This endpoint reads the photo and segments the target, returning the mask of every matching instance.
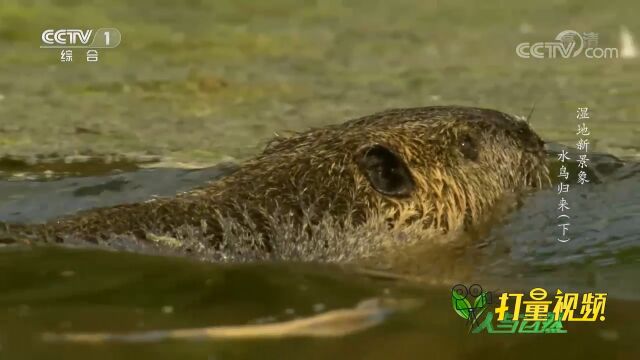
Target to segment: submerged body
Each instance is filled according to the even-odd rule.
[[[271,246],[270,240],[283,230],[280,225],[309,235],[313,225],[327,219],[337,226],[348,224],[356,227],[374,218],[389,227],[411,226],[443,233],[473,228],[488,217],[502,197],[549,184],[543,141],[523,121],[496,110],[465,107],[445,106],[390,110],[346,122],[273,140],[260,155],[244,163],[238,170],[219,180],[172,198],[159,198],[144,202],[87,211],[42,225],[21,227],[19,232],[29,235],[30,241],[63,243],[78,241],[100,243],[121,235],[142,243],[161,237],[175,239],[198,235],[200,246],[218,248],[227,234],[241,232],[255,235],[257,240],[251,246],[267,251]]]

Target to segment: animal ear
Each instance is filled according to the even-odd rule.
[[[405,197],[410,195],[415,187],[414,181],[408,168],[403,159],[385,146],[376,144],[363,148],[357,153],[356,158],[359,167],[373,188],[384,195],[396,197]]]

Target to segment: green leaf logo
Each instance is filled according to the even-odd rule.
[[[482,294],[477,297],[476,298],[474,304],[474,308],[480,310],[478,309],[483,309],[487,304],[487,292],[485,291],[486,292],[482,292]]]
[[[470,315],[471,303],[465,298],[467,297],[462,295],[456,292],[456,290],[452,290],[452,304],[454,309],[459,316],[465,319],[469,319]]]

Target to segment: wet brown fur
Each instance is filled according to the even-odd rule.
[[[243,164],[237,171],[217,181],[172,198],[159,198],[144,202],[92,210],[32,228],[30,233],[47,242],[65,242],[72,238],[93,242],[99,242],[114,235],[127,235],[141,241],[154,240],[154,234],[176,238],[179,229],[189,226],[195,228],[207,239],[207,246],[219,246],[224,228],[223,219],[231,219],[247,232],[260,234],[264,241],[255,246],[269,247],[269,239],[279,231],[272,220],[274,215],[284,218],[301,231],[311,231],[309,226],[327,217],[339,224],[344,220],[355,226],[375,217],[396,227],[410,224],[444,233],[469,228],[481,222],[504,195],[547,185],[549,180],[542,140],[529,128],[526,122],[494,110],[466,107],[445,106],[389,110],[349,121],[272,140],[261,154]],[[408,167],[415,185],[411,195],[397,197],[384,195],[373,188],[357,162],[372,145],[380,145],[398,155]],[[475,159],[464,156],[470,145]]]

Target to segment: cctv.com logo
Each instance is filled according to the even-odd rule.
[[[573,30],[566,30],[561,32],[556,36],[555,41],[530,43],[526,42],[521,43],[516,46],[516,53],[519,57],[528,59],[531,58],[541,59],[550,58],[574,58],[582,54],[586,57],[592,59],[603,59],[618,58],[618,48],[602,48],[597,46],[598,40],[598,33],[579,33]]]

